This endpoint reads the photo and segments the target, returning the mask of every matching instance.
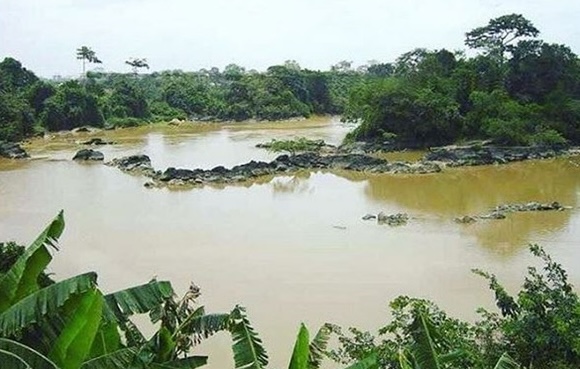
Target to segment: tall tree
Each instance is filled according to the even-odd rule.
[[[476,28],[466,34],[465,44],[469,47],[475,49],[484,49],[489,55],[496,56],[503,64],[505,52],[511,52],[513,48],[512,44],[515,40],[528,37],[535,37],[539,35],[540,31],[527,19],[520,14],[508,14],[490,20],[486,26]]]
[[[134,75],[137,75],[139,69],[144,68],[149,69],[149,65],[146,58],[131,58],[124,62],[126,64],[132,67],[132,68]]]
[[[77,53],[76,55],[77,59],[82,60],[82,76],[85,77],[86,73],[86,63],[89,62],[87,63],[101,64],[102,62],[96,55],[95,51],[94,51],[90,48],[86,46],[81,47],[77,49]]]

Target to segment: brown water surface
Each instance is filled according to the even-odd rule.
[[[99,282],[106,292],[145,282],[154,276],[172,281],[177,291],[184,291],[192,280],[202,287],[202,300],[209,312],[227,311],[237,303],[245,305],[255,326],[268,347],[275,367],[285,366],[300,322],[305,321],[313,330],[326,321],[374,330],[387,319],[387,302],[400,294],[431,298],[454,315],[472,319],[478,306],[492,306],[492,294],[487,291],[485,282],[469,273],[474,266],[495,272],[513,292],[522,281],[524,269],[532,261],[525,247],[530,242],[540,243],[567,268],[577,285],[580,280],[580,214],[578,207],[580,188],[579,159],[559,159],[494,166],[452,169],[433,175],[372,175],[349,172],[303,172],[291,176],[267,177],[244,185],[176,191],[143,188],[144,179],[101,164],[79,164],[69,160],[87,137],[101,137],[118,143],[100,148],[108,159],[135,153],[149,154],[156,168],[232,166],[251,160],[270,160],[277,155],[254,147],[258,142],[303,136],[339,143],[351,127],[332,119],[320,118],[298,122],[213,125],[156,126],[88,134],[65,134],[49,140],[32,141],[27,147],[34,159],[23,161],[0,160],[0,239],[28,243],[60,209],[65,209],[67,228],[52,267],[58,279],[93,269],[99,273]],[[512,214],[505,220],[479,222],[470,226],[453,223],[454,216],[485,213],[499,203],[555,200],[574,208],[568,211]],[[211,368],[226,368],[232,365],[228,337],[221,334],[198,352],[211,352]],[[412,218],[408,226],[394,228],[360,220],[362,215],[381,211],[386,213],[407,212]],[[417,158],[416,152],[391,156],[393,160]]]

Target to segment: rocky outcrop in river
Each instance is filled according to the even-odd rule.
[[[112,160],[108,165],[115,166],[126,172],[139,172],[153,179],[154,183],[162,185],[167,184],[171,185],[221,183],[232,183],[245,181],[262,176],[295,172],[301,170],[313,170],[336,169],[375,173],[397,173],[422,174],[440,172],[441,168],[435,163],[414,163],[396,162],[390,163],[385,160],[365,155],[353,154],[331,155],[323,155],[315,153],[304,153],[295,155],[281,155],[271,162],[253,161],[230,168],[219,166],[212,169],[185,169],[169,168],[162,172],[156,171],[151,167],[151,162],[146,155],[132,156]]]
[[[0,157],[4,157],[12,159],[19,159],[28,158],[29,156],[25,150],[19,145],[15,143],[6,142],[0,141]]]
[[[504,147],[471,145],[473,146],[452,146],[433,148],[429,153],[425,155],[424,160],[429,161],[442,162],[451,167],[462,166],[470,166],[496,164],[502,164],[511,162],[535,159],[543,159],[566,155],[575,151],[565,146],[554,147],[540,146]]]
[[[481,215],[471,216],[467,215],[462,217],[454,218],[455,222],[462,224],[471,224],[481,219],[490,220],[506,219],[509,213],[520,212],[543,211],[563,211],[571,208],[569,207],[563,206],[558,202],[546,203],[531,202],[523,204],[502,204],[497,206],[489,213]]]
[[[82,149],[77,152],[73,158],[73,160],[78,161],[103,161],[104,159],[104,155],[102,152],[90,149]]]
[[[88,140],[81,143],[81,144],[86,145],[99,145],[97,146],[104,145],[110,145],[115,143],[111,141],[106,141],[101,138],[92,138]]]

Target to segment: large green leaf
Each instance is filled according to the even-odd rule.
[[[27,363],[23,358],[11,352],[0,349],[0,362],[5,368],[10,369],[35,369]]]
[[[151,369],[194,369],[203,366],[207,364],[208,356],[193,356],[186,358],[164,363],[160,364],[155,363],[151,365]]]
[[[178,329],[180,333],[191,336],[192,340],[196,344],[218,332],[228,330],[230,322],[230,314],[224,313],[208,314],[206,315],[203,307],[200,307],[191,314]]]
[[[95,288],[94,288],[83,293],[79,294],[68,300],[63,308],[66,319],[66,323],[58,338],[53,345],[49,357],[63,369],[77,369],[89,354],[96,334],[100,324],[103,307],[103,295]]]
[[[325,354],[331,334],[335,329],[333,325],[326,322],[319,330],[310,344],[309,351],[309,367],[312,369],[318,369],[320,366]]]
[[[398,353],[399,365],[401,369],[413,369],[413,366],[410,360],[404,350],[400,349]]]
[[[422,369],[440,369],[440,366],[431,333],[434,329],[434,327],[428,320],[423,313],[417,313],[411,326],[413,336],[415,343],[412,349],[413,356],[418,366]]]
[[[92,346],[91,351],[90,357],[93,358],[109,354],[118,350],[121,348],[121,338],[119,332],[118,324],[115,322],[105,322],[101,321],[101,325],[98,330],[94,341]],[[103,313],[105,310],[103,308]]]
[[[19,301],[1,314],[0,315],[0,336],[10,337],[17,332],[31,325],[40,321],[47,316],[57,314],[58,310],[74,295],[82,293],[95,287],[97,277],[95,273],[85,273],[54,284],[38,291],[30,295]]]
[[[518,369],[521,367],[520,366],[516,361],[512,359],[508,353],[504,353],[499,359],[495,366],[494,365],[494,369]]]
[[[132,348],[126,348],[120,349],[116,351],[108,353],[104,355],[92,358],[86,361],[82,364],[81,369],[128,369],[134,361],[139,349],[131,347]]]
[[[158,281],[154,280],[146,284],[115,292],[104,297],[107,304],[107,310],[104,317],[106,321],[119,320],[124,320],[132,315],[137,314],[147,313],[161,304],[168,298],[172,297],[174,293],[170,283],[166,281]]]
[[[344,369],[378,369],[378,363],[376,354],[372,354],[367,357],[351,365]]]
[[[302,323],[299,332],[297,336],[289,366],[289,369],[308,369],[309,349],[309,333],[305,325]]]
[[[16,302],[30,294],[38,290],[38,277],[44,270],[52,258],[49,248],[57,249],[56,243],[64,229],[64,224],[63,210],[57,216],[50,224],[25,251],[8,271],[0,277],[0,313],[5,311]]]
[[[234,342],[232,346],[234,357],[235,369],[261,369],[268,364],[268,357],[261,340],[251,325],[246,315],[244,307],[236,306],[231,314],[232,321],[229,328]]]
[[[2,368],[12,368],[6,360],[12,360],[15,355],[18,358],[26,363],[30,368],[37,369],[59,369],[56,364],[52,362],[46,357],[37,351],[18,342],[7,339],[0,338],[0,351],[11,353],[13,358],[10,358],[11,355],[3,356],[0,355],[0,363],[2,363]]]

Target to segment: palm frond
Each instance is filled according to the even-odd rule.
[[[6,367],[12,369],[33,369],[24,359],[17,355],[11,352],[0,349],[0,362]]]
[[[262,344],[261,340],[251,325],[247,317],[244,307],[236,306],[231,313],[231,323],[229,328],[232,335],[233,341],[232,349],[234,354],[235,369],[263,369],[268,363],[268,357],[265,349]]]
[[[8,271],[0,277],[0,313],[6,311],[11,305],[30,294],[38,290],[38,278],[52,259],[49,248],[57,249],[57,241],[64,229],[64,222],[63,211],[61,211],[53,221],[49,225],[25,251]]]
[[[0,315],[0,335],[9,337],[26,327],[34,323],[41,321],[44,317],[55,314],[73,295],[82,293],[96,286],[96,281],[97,277],[95,273],[85,273],[54,284],[38,291],[28,296],[14,304]]]
[[[192,313],[193,319],[187,319],[178,330],[181,333],[192,337],[192,339],[195,344],[199,344],[202,340],[207,338],[218,332],[228,330],[230,322],[230,314],[222,313],[210,314],[198,316],[198,309]]]
[[[335,330],[335,326],[329,323],[325,323],[319,330],[312,341],[309,346],[309,367],[313,369],[318,369],[320,366],[325,354],[331,335]]]
[[[130,367],[134,360],[137,354],[138,350],[135,348],[123,348],[107,354],[93,358],[84,362],[80,368],[81,369],[126,369]]]
[[[415,343],[412,349],[412,353],[416,362],[421,369],[441,369],[432,337],[431,332],[434,328],[423,313],[417,313],[411,327],[413,336]]]
[[[174,293],[170,283],[166,281],[158,281],[154,280],[149,283],[123,290],[112,293],[105,296],[107,308],[104,314],[105,321],[122,320],[132,315],[137,314],[147,313],[160,305],[167,299],[173,296]]]
[[[59,369],[56,364],[52,362],[46,357],[37,351],[18,342],[3,338],[0,338],[0,351],[11,353],[24,361],[30,368],[37,369]],[[0,359],[0,361],[8,368],[12,368],[4,359]]]

